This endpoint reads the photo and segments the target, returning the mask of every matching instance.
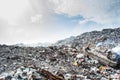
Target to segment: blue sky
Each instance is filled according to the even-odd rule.
[[[79,15],[70,17],[71,16],[69,16],[65,14],[53,14],[53,22],[52,20],[53,26],[55,26],[61,29],[62,30],[66,30],[64,29],[69,30],[75,29],[73,28],[80,22],[78,21],[85,19],[83,17]]]
[[[1,0],[0,3],[0,44],[7,44],[26,43],[36,43],[43,42],[41,43],[48,42],[55,42],[58,40],[64,39],[69,37],[72,36],[76,36],[81,34],[81,33],[90,31],[95,30],[101,30],[104,28],[113,28],[120,27],[120,0]]]

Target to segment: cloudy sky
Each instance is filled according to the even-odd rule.
[[[120,27],[120,0],[0,0],[0,44],[8,44],[25,43],[29,43],[48,42],[54,42],[58,40],[66,38],[70,36],[75,36],[80,34],[84,32],[95,30],[100,30],[104,28],[111,28]]]

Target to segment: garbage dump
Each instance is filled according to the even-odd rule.
[[[13,71],[6,73],[1,74],[0,79],[1,80],[63,80],[63,78],[59,76],[56,76],[51,73],[50,72],[43,69],[39,68],[35,66],[22,66],[18,68]]]
[[[120,69],[118,65],[120,61],[119,60],[120,48],[119,48],[115,46],[119,46],[120,42],[120,28],[115,28],[117,29],[105,29],[101,31],[95,31],[84,33],[83,34],[76,37],[69,42],[69,39],[66,44],[66,39],[63,43],[63,40],[55,45],[46,47],[37,46],[39,47],[28,47],[12,45],[9,46],[5,45],[0,45],[0,80],[120,80]],[[90,46],[85,49],[88,49],[84,51],[84,47],[88,45],[91,44]],[[116,66],[118,67],[113,67]]]
[[[106,65],[108,65],[112,67],[119,67],[120,65],[120,47],[116,47],[108,51],[104,52],[104,54],[101,53],[101,52],[94,49],[90,49],[88,46],[87,48],[85,48],[86,55],[87,55],[95,59],[100,61],[102,63]]]
[[[0,57],[1,57],[0,60],[0,80],[27,80],[25,79],[30,80],[111,80],[120,80],[120,70],[109,66],[102,63],[97,59],[93,58],[91,58],[85,55],[85,52],[79,51],[76,49],[71,47],[65,46],[61,46],[43,47],[39,47],[34,48],[30,47],[29,48],[23,47],[3,46],[1,46],[0,49],[1,52]],[[100,54],[102,54],[101,52]],[[17,57],[16,55],[17,53]],[[5,55],[6,54],[8,55]],[[31,65],[33,66],[30,66]]]

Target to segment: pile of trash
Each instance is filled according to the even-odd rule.
[[[24,66],[22,66],[12,71],[2,73],[0,76],[0,80],[63,80],[63,78],[59,76],[56,76],[51,73],[50,72],[43,69],[39,68],[35,66],[28,66],[30,67]]]
[[[0,80],[120,80],[120,71],[119,69],[115,69],[106,65],[103,65],[96,60],[85,57],[83,59],[82,55],[77,55],[77,59],[73,61],[71,65],[67,66],[63,65],[56,66],[58,65],[53,65],[53,67],[49,66],[45,66],[37,67],[35,65],[23,66],[18,67],[15,69],[11,71],[11,70],[7,72],[3,72],[0,76]],[[66,64],[68,64],[67,62]]]
[[[42,47],[22,47],[14,45],[9,46],[5,45],[0,45],[0,80],[120,80],[120,70],[118,69],[113,68],[100,62],[99,60],[91,58],[85,55],[84,49],[87,45],[91,44],[90,47],[98,48],[97,49],[96,53],[97,52],[105,55],[106,50],[114,48],[116,45],[120,44],[120,39],[119,35],[120,31],[120,28],[115,28],[117,29],[106,29],[102,31],[98,31],[88,32],[76,37],[73,39],[67,41],[67,42],[70,41],[70,43],[66,43],[66,41],[63,42],[62,41],[55,45],[54,46]],[[118,52],[119,52],[118,47],[117,49],[113,49],[114,52],[114,50]],[[34,65],[33,67],[27,65],[30,64]]]

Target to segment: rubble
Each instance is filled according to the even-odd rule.
[[[80,36],[75,37],[73,42],[72,40],[71,43],[67,45],[63,45],[44,47],[24,47],[14,46],[0,45],[0,80],[18,80],[16,79],[23,80],[120,80],[120,70],[101,63],[100,62],[100,61],[93,58],[91,58],[85,55],[84,48],[88,45],[94,49],[94,50],[97,49],[96,52],[105,55],[104,53],[108,50],[113,48],[120,42],[115,40],[119,38],[119,36],[118,35],[120,30],[118,29],[114,29],[116,30],[103,30],[103,32],[98,31],[94,31],[89,33],[85,33]],[[116,33],[116,37],[112,36],[109,36],[109,34],[111,35],[115,35]],[[108,41],[112,42],[110,41],[112,40],[113,44],[109,43]],[[102,34],[104,33],[105,35]],[[93,45],[89,45],[90,44],[91,44]],[[99,46],[98,44],[99,42]]]
[[[46,70],[34,67],[30,67],[22,66],[13,71],[6,73],[1,74],[0,79],[1,80],[49,80],[47,79],[52,80],[63,80],[62,77],[53,75],[53,74],[48,71],[46,71]]]
[[[105,79],[103,80],[114,79],[119,80],[120,78],[119,73],[120,75],[120,71],[119,69],[115,69],[106,65],[101,64],[100,62],[92,58],[90,58],[83,54],[82,52],[70,47],[64,46],[59,46],[54,48],[54,46],[52,47],[41,47],[31,48],[33,47],[26,48],[20,47],[14,50],[14,52],[12,52],[14,48],[12,45],[12,49],[11,51],[11,46],[7,46],[3,47],[4,46],[0,47],[1,52],[0,56],[1,61],[0,66],[0,79],[2,80],[7,79],[15,80],[19,78],[21,80],[26,78],[31,80],[33,78],[44,80],[45,79],[49,80],[48,79],[48,78],[52,80],[94,80]],[[27,66],[23,66],[23,65],[27,65],[30,64],[38,66],[40,68],[37,68],[33,66],[32,68]],[[7,48],[12,53],[7,53],[7,51],[3,52],[1,51]],[[8,55],[6,55],[3,54],[7,54]],[[15,52],[18,51],[20,52]],[[50,76],[52,77],[49,77]]]

